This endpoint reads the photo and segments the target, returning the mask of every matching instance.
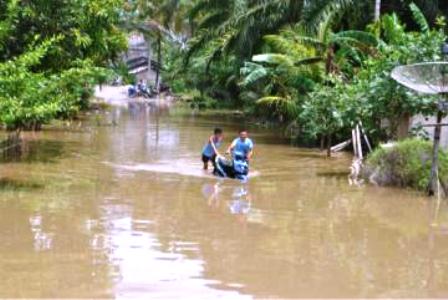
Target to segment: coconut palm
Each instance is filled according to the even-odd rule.
[[[269,77],[271,82],[277,82],[272,89],[266,89],[267,84],[263,91],[263,97],[256,102],[262,105],[281,110],[286,108],[286,111],[277,111],[277,114],[285,114],[290,115],[291,110],[292,94],[298,89],[301,95],[305,95],[314,86],[308,82],[322,82],[326,76],[337,75],[347,79],[352,75],[353,66],[358,66],[362,63],[364,54],[373,52],[377,44],[377,39],[370,33],[352,30],[348,31],[332,32],[330,24],[332,15],[328,15],[327,19],[320,24],[314,34],[306,34],[306,30],[300,26],[284,30],[278,35],[267,35],[264,39],[273,52],[253,56],[252,63],[247,65],[242,69],[242,74],[246,77],[243,81],[244,86],[253,85],[259,80]]]
[[[298,0],[274,0],[270,1],[260,0],[251,1],[245,0],[231,0],[227,1],[215,0],[199,0],[191,12],[191,17],[197,20],[196,33],[194,39],[189,43],[190,47],[187,58],[196,53],[211,41],[218,41],[214,53],[210,58],[216,59],[223,55],[231,53],[241,60],[240,67],[244,60],[250,59],[257,49],[261,46],[264,35],[276,32],[286,25],[292,25],[302,22],[306,27],[313,28],[330,14],[341,14],[354,0],[318,0],[314,1]]]
[[[185,39],[183,30],[186,26],[186,13],[190,8],[191,2],[180,0],[156,0],[152,1],[144,0],[136,0],[130,2],[128,9],[129,13],[127,20],[127,27],[133,30],[137,30],[143,33],[147,39],[151,42],[153,48],[157,54],[157,63],[159,67],[162,67],[162,47],[164,39],[179,44],[181,48],[185,46]],[[155,86],[158,87],[160,80],[160,68],[156,69],[156,79]]]

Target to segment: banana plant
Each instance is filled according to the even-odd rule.
[[[267,35],[264,39],[271,52],[253,56],[250,64],[246,64],[241,73],[244,77],[242,85],[246,87],[253,85],[258,81],[268,77],[270,81],[275,83],[273,89],[263,90],[263,97],[256,102],[263,106],[274,107],[276,113],[291,116],[293,94],[298,94],[302,98],[311,91],[315,83],[324,82],[326,77],[334,74],[345,78],[353,75],[343,71],[347,70],[351,73],[354,65],[361,65],[365,55],[374,52],[378,42],[375,36],[367,32],[352,30],[348,31],[332,32],[331,25],[334,15],[329,14],[326,20],[320,24],[314,34],[306,34],[307,30],[301,25],[286,29],[277,35]],[[295,102],[298,106],[299,99],[295,99]]]

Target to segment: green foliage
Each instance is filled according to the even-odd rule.
[[[373,20],[374,1],[320,0],[315,1],[293,0],[289,1],[241,0],[222,1],[218,0],[199,0],[189,1],[190,7],[182,1],[168,1],[149,1],[153,14],[151,20],[163,25],[165,29],[176,30],[174,19],[183,19],[184,29],[175,33],[191,35],[185,49],[164,41],[163,46],[164,68],[163,77],[172,84],[176,92],[185,93],[198,90],[201,98],[197,102],[202,104],[204,98],[216,99],[218,105],[230,104],[262,116],[295,124],[299,128],[303,138],[315,140],[324,136],[337,140],[346,139],[355,123],[361,121],[375,143],[396,137],[399,121],[414,114],[433,114],[435,110],[434,98],[416,95],[400,86],[389,77],[392,69],[398,65],[426,61],[440,61],[440,45],[446,38],[444,17],[435,18],[441,6],[432,1],[434,10],[425,1],[417,0],[415,5],[409,1],[390,0],[380,21],[367,27]],[[179,10],[173,15],[159,13],[168,5],[175,5]]]
[[[197,109],[201,110],[208,109],[216,109],[218,106],[218,104],[216,100],[210,97],[206,96],[202,95],[204,96],[197,95],[192,99],[190,103],[190,107],[193,109]]]
[[[64,0],[56,1],[52,0],[20,1],[20,5],[14,6],[17,1],[4,1],[0,2],[0,7],[5,5],[1,2],[6,2],[9,8],[4,14],[0,9],[0,19],[6,19],[8,34],[3,40],[0,33],[0,39],[4,47],[0,49],[0,61],[15,57],[27,51],[30,45],[42,42],[57,36],[61,37],[57,47],[53,47],[46,57],[41,58],[41,65],[34,67],[56,72],[71,67],[72,61],[80,59],[89,59],[97,66],[107,66],[111,60],[115,60],[126,47],[127,43],[125,36],[117,26],[120,20],[120,9],[122,4],[121,0]]]
[[[320,135],[331,136],[345,128],[349,128],[355,124],[356,118],[356,101],[352,94],[352,90],[348,91],[346,86],[342,82],[332,79],[333,83],[329,85],[320,88],[311,93],[302,106],[301,113],[297,119],[302,128],[303,133],[309,138],[311,137],[316,138]]]
[[[0,125],[12,129],[38,129],[44,124],[55,118],[69,118],[75,116],[78,111],[88,106],[88,100],[92,94],[92,88],[95,83],[104,81],[108,75],[106,71],[98,66],[107,66],[126,46],[125,36],[118,28],[120,1],[114,0],[96,0],[56,1],[46,0],[19,2],[12,0],[8,1],[0,1],[0,7],[7,7],[0,14],[3,20],[0,24]]]
[[[421,139],[408,139],[399,142],[389,148],[378,148],[367,158],[367,175],[381,185],[391,185],[403,187],[411,187],[423,191],[427,188],[429,181],[429,177],[431,165],[432,149],[432,143]],[[439,177],[444,184],[448,183],[448,153],[441,150],[439,153]]]
[[[136,76],[132,74],[130,74],[128,68],[127,64],[123,62],[119,62],[113,69],[115,75],[121,77],[123,81],[123,84],[134,84],[136,81]]]
[[[82,108],[86,108],[86,101],[92,92],[88,88],[105,72],[96,68],[86,61],[78,65],[57,74],[45,74],[32,71],[33,67],[39,64],[42,58],[56,42],[55,38],[44,43],[32,50],[14,59],[0,64],[0,123],[11,129],[39,129],[41,125],[46,123],[56,117],[70,117],[74,115]]]
[[[256,103],[267,111],[268,111],[268,114],[278,114],[279,119],[285,118],[289,120],[293,118],[297,115],[298,111],[297,103],[293,99],[280,97],[276,96],[269,96],[258,99]]]
[[[420,9],[415,3],[411,3],[410,7],[410,11],[411,9],[415,21],[419,26],[422,33],[427,33],[430,31],[430,27],[426,18],[423,13]]]
[[[363,120],[370,133],[380,138],[395,138],[398,125],[400,120],[408,115],[420,114],[429,115],[434,114],[436,110],[434,98],[415,94],[390,79],[390,72],[398,65],[429,61],[436,61],[440,59],[440,46],[446,37],[442,31],[433,29],[425,33],[407,32],[394,15],[383,17],[382,23],[384,39],[378,48],[378,54],[366,60],[363,68],[352,84],[358,98],[359,118]],[[382,133],[379,125],[382,119],[388,120],[389,126]]]

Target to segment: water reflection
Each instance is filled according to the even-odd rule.
[[[244,184],[233,180],[221,180],[203,173],[198,154],[210,130],[219,122],[229,134],[242,124],[230,118],[194,117],[183,115],[158,114],[153,110],[136,107],[135,111],[115,110],[103,117],[107,125],[115,119],[117,126],[96,126],[93,117],[83,124],[83,130],[41,132],[41,139],[59,141],[61,152],[56,153],[49,147],[47,151],[58,159],[42,160],[32,164],[23,162],[8,163],[2,171],[6,179],[0,182],[0,279],[0,297],[71,298],[185,298],[190,299],[209,298],[392,297],[448,297],[448,204],[432,202],[412,191],[364,186],[357,188],[348,186],[346,174],[351,159],[344,156],[329,160],[313,150],[290,148],[274,132],[253,130],[258,152],[252,165],[261,173]]]
[[[207,201],[207,205],[210,207],[215,208],[219,208],[220,206],[220,193],[222,192],[223,188],[221,187],[222,183],[222,179],[213,184],[211,183],[207,183],[203,185],[202,190],[202,194]]]
[[[206,201],[208,206],[214,210],[219,210],[222,206],[222,202],[224,202],[229,214],[237,217],[237,220],[241,223],[246,223],[252,210],[252,197],[249,191],[249,185],[246,183],[241,183],[236,180],[224,179],[220,179],[214,183],[207,183],[202,186],[201,192]],[[227,182],[228,186],[225,186]],[[257,218],[251,218],[254,220]]]
[[[48,250],[52,248],[54,234],[49,232],[45,232],[42,225],[42,216],[38,214],[35,214],[30,217],[29,221],[32,233],[33,233],[34,245],[34,250],[37,252]]]
[[[246,185],[242,185],[238,187],[235,187],[233,192],[232,195],[232,199],[229,204],[229,209],[231,214],[236,215],[247,215],[250,211],[251,209],[252,199],[249,193],[248,188]]]

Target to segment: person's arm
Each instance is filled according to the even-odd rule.
[[[251,160],[251,159],[253,155],[253,149],[252,149],[248,152],[247,156],[247,160]]]
[[[247,160],[251,160],[251,159],[253,155],[253,150],[254,146],[252,142],[250,144],[250,148],[248,153],[247,156]]]
[[[214,142],[214,136],[212,136],[214,135],[210,136],[209,141],[214,151],[215,155],[219,156],[220,155],[216,146]]]
[[[226,154],[230,154],[233,150],[234,149],[236,144],[236,140],[234,140],[229,146],[226,152]]]

